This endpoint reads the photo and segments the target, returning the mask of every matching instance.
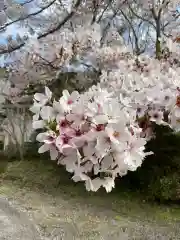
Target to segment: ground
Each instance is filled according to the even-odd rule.
[[[180,239],[180,208],[176,205],[158,205],[154,203],[143,201],[143,198],[134,193],[117,189],[109,194],[102,191],[95,193],[86,192],[83,184],[76,184],[70,179],[70,175],[63,170],[58,168],[55,164],[46,160],[37,160],[25,161],[16,161],[9,163],[6,171],[1,175],[0,198],[6,198],[10,204],[10,208],[18,214],[12,214],[20,219],[19,224],[23,221],[27,221],[29,230],[35,233],[33,240],[62,240],[110,240],[124,240],[128,239],[133,240],[153,240],[160,239],[165,240]],[[0,240],[12,238],[3,237],[1,229],[5,229],[5,226],[9,221],[5,215],[7,210],[4,200],[0,200]],[[20,240],[31,240],[30,238],[21,236]],[[15,236],[11,239],[16,240]],[[6,230],[3,234],[7,234]]]

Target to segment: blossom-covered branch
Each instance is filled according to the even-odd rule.
[[[100,44],[101,35],[95,39],[93,38],[95,29],[91,25],[90,28],[83,36],[83,47],[87,46],[91,48],[91,58],[93,56],[96,63],[101,69],[100,83],[88,89],[82,93],[75,91],[70,93],[66,90],[62,90],[62,95],[60,99],[54,99],[52,92],[45,86],[45,94],[37,92],[34,96],[34,103],[30,110],[34,113],[33,120],[33,125],[34,129],[41,129],[45,131],[37,135],[37,141],[42,142],[39,153],[50,151],[51,159],[65,166],[67,171],[73,173],[73,181],[84,181],[87,190],[96,191],[101,187],[105,188],[107,192],[111,191],[115,184],[116,177],[125,175],[129,171],[134,171],[141,166],[147,155],[152,154],[151,152],[146,152],[145,146],[148,141],[156,135],[153,128],[154,124],[169,126],[175,131],[180,131],[180,94],[178,78],[180,71],[176,64],[171,57],[159,60],[145,56],[140,56],[137,58],[128,52],[128,49],[114,45],[108,46]],[[82,48],[79,46],[79,54]]]

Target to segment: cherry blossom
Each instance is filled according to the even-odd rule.
[[[75,181],[84,181],[87,191],[97,191],[100,187],[104,187],[108,193],[115,187],[115,179],[119,176],[124,176],[130,171],[135,171],[152,152],[146,152],[146,144],[155,134],[153,127],[154,124],[161,125],[167,125],[175,131],[180,131],[180,101],[179,78],[180,68],[177,64],[173,62],[174,57],[173,53],[168,59],[159,59],[151,58],[146,55],[136,57],[129,53],[127,47],[126,49],[121,46],[106,46],[99,47],[97,36],[95,44],[92,37],[95,30],[92,26],[84,35],[83,42],[85,46],[80,49],[80,56],[86,46],[91,47],[91,52],[86,51],[86,56],[89,54],[95,66],[100,67],[101,71],[100,81],[99,82],[83,92],[63,90],[62,95],[58,101],[54,99],[50,90],[46,88],[45,94],[37,93],[34,96],[34,103],[30,110],[34,113],[33,122],[34,129],[41,128],[51,137],[51,141],[46,138],[42,140],[37,137],[37,140],[44,144],[40,148],[39,152],[50,151],[51,159],[57,159],[58,164],[64,165],[67,171],[73,174],[72,179]],[[52,139],[52,131],[54,135]]]

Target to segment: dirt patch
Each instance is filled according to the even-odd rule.
[[[19,213],[16,208],[9,204],[8,200],[1,198],[0,199],[0,239],[3,240],[39,240],[41,239],[37,230],[33,223],[32,223],[26,215],[26,214],[21,211]]]
[[[178,240],[180,235],[179,210],[178,206],[160,206],[142,202],[142,199],[138,199],[131,195],[121,192],[117,193],[107,194],[103,191],[96,194],[85,192],[83,184],[75,184],[69,179],[69,175],[65,172],[57,172],[52,165],[45,165],[43,163],[32,161],[34,162],[16,163],[11,163],[6,173],[2,178],[0,190],[0,195],[8,197],[9,201],[21,212],[26,212],[29,218],[39,230],[43,240],[107,240],[111,239],[116,240],[124,240],[128,239],[133,240],[154,240],[158,239],[167,240],[173,239]],[[57,175],[59,178],[57,182]]]

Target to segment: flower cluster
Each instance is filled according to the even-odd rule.
[[[62,91],[62,96],[58,101],[53,99],[52,92],[45,86],[45,94],[37,93],[34,96],[34,104],[30,109],[34,113],[33,120],[33,129],[45,129],[45,132],[37,134],[37,140],[43,143],[39,150],[39,154],[50,150],[50,155],[52,160],[57,160],[59,164],[65,165],[67,171],[73,173],[73,181],[84,181],[87,190],[96,191],[101,187],[105,188],[107,192],[111,191],[115,184],[114,182],[116,177],[126,175],[128,171],[134,171],[140,166],[147,155],[152,154],[152,152],[146,152],[145,146],[148,140],[154,137],[153,124],[161,124],[166,125],[178,132],[180,128],[180,92],[178,80],[180,71],[180,67],[172,61],[173,59],[158,60],[147,56],[140,56],[137,58],[130,54],[125,47],[120,47],[116,45],[99,47],[99,34],[96,35],[95,41],[90,37],[96,29],[89,29],[92,34],[86,33],[83,46],[91,44],[91,51],[87,54],[93,65],[101,69],[100,82],[85,92],[80,94],[77,90],[70,94],[67,90]],[[84,48],[76,45],[76,50],[83,52]],[[77,40],[82,41],[77,34]]]
[[[179,122],[180,118],[179,112],[180,108],[179,100],[180,98],[180,91],[178,79],[180,71],[180,67],[173,65],[172,66],[172,62],[165,61],[161,61],[151,58],[143,56],[138,59],[129,58],[129,60],[125,59],[119,61],[119,68],[109,72],[103,71],[101,78],[101,85],[107,89],[112,92],[120,98],[120,102],[127,106],[131,108],[136,109],[136,119],[139,123],[142,128],[143,124],[143,131],[147,138],[152,136],[151,127],[152,123],[167,125],[172,128],[176,131],[180,131],[180,126]]]
[[[134,81],[138,74],[138,69],[147,67],[145,63],[141,61],[136,69],[132,69],[133,74],[128,74],[128,81],[116,81],[116,74],[121,70],[114,71],[114,77],[111,73],[102,72],[101,81],[97,86],[91,87],[87,92],[79,94],[76,90],[70,94],[66,89],[62,93],[62,97],[57,101],[52,98],[52,93],[46,86],[45,94],[37,93],[34,96],[34,104],[30,110],[34,113],[33,120],[33,129],[45,129],[45,132],[37,134],[37,140],[43,143],[39,150],[39,154],[50,150],[50,155],[52,160],[57,160],[59,164],[65,165],[66,170],[74,174],[73,181],[85,181],[86,189],[96,191],[102,186],[109,192],[114,186],[114,181],[116,177],[125,175],[129,170],[134,171],[140,166],[147,155],[152,154],[151,152],[145,152],[145,146],[147,141],[154,136],[152,123],[167,125],[177,131],[179,131],[180,125],[180,90],[177,86],[176,81],[172,81],[173,72],[171,68],[171,81],[166,81],[168,77],[161,81],[157,78],[141,78],[145,71],[141,69],[142,73],[139,77],[142,81]]]
[[[85,181],[87,190],[97,191],[101,186],[105,187],[106,191],[111,191],[114,186],[114,179],[119,175],[121,176],[126,174],[128,170],[134,171],[140,166],[147,153],[144,152],[145,149],[146,139],[141,136],[142,130],[136,121],[136,111],[125,107],[120,103],[118,98],[113,96],[114,95],[99,87],[93,87],[87,92],[81,95],[75,91],[70,94],[66,89],[59,101],[52,100],[52,94],[46,86],[44,94],[36,93],[34,96],[34,104],[30,110],[35,114],[33,118],[33,127],[37,129],[45,127],[46,131],[37,135],[37,140],[44,143],[39,150],[39,154],[49,150],[52,160],[58,159],[58,163],[66,166],[67,171],[74,173],[73,181]]]

